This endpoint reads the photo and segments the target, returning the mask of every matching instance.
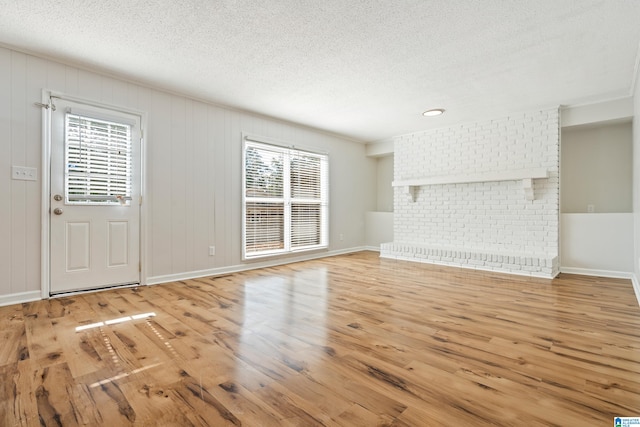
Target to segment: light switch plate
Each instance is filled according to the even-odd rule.
[[[17,180],[37,181],[37,169],[35,168],[24,167],[16,166],[12,166],[12,179]]]

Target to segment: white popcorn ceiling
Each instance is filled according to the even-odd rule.
[[[311,126],[367,142],[422,130],[552,106],[582,104],[629,96],[633,90],[640,40],[640,0],[454,0],[450,1],[410,0],[145,0],[0,0],[0,44],[61,60],[207,101]],[[428,119],[420,115],[425,109],[445,107],[446,115]]]

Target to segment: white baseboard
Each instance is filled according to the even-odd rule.
[[[0,296],[0,306],[4,306],[40,300],[42,299],[42,295],[40,290],[36,291],[31,291],[27,292],[4,295]]]
[[[633,274],[631,279],[633,287],[639,306],[640,306],[640,284],[638,280],[638,277],[634,274]]]
[[[492,273],[508,274],[512,275],[537,278],[551,280],[556,276],[551,276],[536,272],[527,272],[515,270],[510,270],[463,264],[459,264],[452,262],[444,262],[418,258],[398,256],[381,255],[381,258],[392,259],[402,261],[416,262],[420,263],[436,265],[471,270],[482,271]]]
[[[640,306],[640,284],[637,277],[634,273],[628,272],[624,272],[604,270],[599,270],[578,268],[566,267],[561,267],[560,270],[561,273],[573,274],[602,277],[614,278],[631,279],[632,284],[638,305]]]
[[[625,272],[605,270],[591,269],[568,267],[560,267],[560,272],[562,273],[592,276],[605,277],[612,278],[633,279],[633,273],[629,272]]]
[[[189,279],[226,274],[273,266],[285,264],[307,260],[316,259],[367,250],[374,251],[379,251],[379,247],[364,246],[342,250],[333,251],[292,258],[273,260],[257,263],[252,263],[184,273],[151,277],[147,279],[146,283],[151,285]],[[640,282],[634,273],[621,272],[605,270],[599,270],[565,267],[561,267],[559,272],[570,274],[629,279],[631,280],[636,298],[640,307]],[[41,300],[42,295],[40,290],[20,293],[4,295],[0,296],[0,307],[9,305]]]
[[[231,266],[197,271],[166,275],[151,277],[147,278],[145,284],[151,285],[189,279],[226,274],[262,268],[327,257],[369,250],[380,250],[377,248],[372,248],[363,246],[353,248],[323,252],[318,252],[295,257],[271,259],[266,261],[258,262],[249,262],[245,264]],[[41,290],[12,294],[0,295],[0,307],[10,305],[40,300],[44,299]]]
[[[249,262],[242,264],[224,267],[196,271],[173,274],[148,277],[145,283],[148,285],[153,285],[210,276],[215,276],[269,267],[316,259],[368,250],[377,250],[364,246],[353,248],[308,254],[295,257],[279,258],[256,262]]]

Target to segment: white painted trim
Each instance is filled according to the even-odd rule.
[[[140,285],[146,285],[148,251],[147,238],[148,232],[147,228],[149,211],[147,207],[149,203],[146,190],[147,188],[147,165],[148,125],[148,112],[139,112],[141,129],[140,166],[140,196],[142,199],[142,203],[139,208],[140,219],[139,230],[139,254],[140,270],[139,275]]]
[[[428,177],[422,178],[393,181],[392,187],[405,186],[441,185],[446,184],[473,183],[533,179],[548,178],[549,174],[548,170],[544,168],[535,168],[533,169],[525,169],[501,171],[496,171],[481,173],[477,173],[454,175]]]
[[[481,173],[428,177],[413,179],[393,181],[392,187],[403,187],[405,193],[411,202],[415,202],[416,190],[420,186],[475,183],[518,180],[522,180],[524,194],[526,200],[534,200],[533,179],[549,178],[549,170],[541,168],[530,169],[499,171]]]
[[[209,276],[215,276],[270,267],[298,262],[324,258],[339,255],[364,251],[370,249],[366,247],[356,247],[354,248],[324,252],[290,258],[284,258],[272,259],[267,261],[255,262],[230,266],[211,269],[149,277],[145,280],[147,285],[153,285],[191,279]]]
[[[329,152],[320,148],[309,145],[305,145],[304,141],[296,143],[275,138],[261,136],[253,133],[241,132],[242,142],[244,147],[247,141],[260,144],[270,145],[284,149],[307,151],[313,154],[324,155],[329,155]]]
[[[376,252],[380,252],[380,246],[366,246],[365,245],[364,250]]]
[[[375,251],[380,250],[374,247],[355,247],[347,249],[320,253],[292,258],[284,258],[256,263],[251,263],[219,268],[152,277],[145,279],[146,285],[152,285],[190,279],[227,274],[298,262],[329,257],[346,254],[370,250]],[[3,306],[47,299],[67,296],[84,293],[85,292],[73,292],[51,296],[42,294],[41,291],[30,291],[28,292],[4,295],[0,296],[0,307]],[[110,290],[115,288],[105,288],[93,290],[90,292],[98,292]],[[119,287],[136,287],[137,285]]]
[[[41,291],[31,291],[27,292],[4,295],[0,296],[0,307],[5,306],[40,300],[44,298],[41,297]]]
[[[424,259],[417,259],[412,257],[392,256],[384,255],[381,253],[380,257],[382,258],[403,261],[415,262],[457,268],[495,273],[514,275],[526,277],[530,277],[551,280],[558,275],[550,276],[535,272],[526,272],[514,270],[500,269],[495,269],[479,266],[474,266],[461,264],[441,262]]]
[[[133,284],[116,285],[100,288],[74,291],[59,293],[50,296],[49,299],[54,299],[67,297],[72,296],[98,292],[103,292],[111,290],[131,288],[136,288],[142,285],[135,283]]]
[[[253,148],[260,151],[264,151],[266,146],[271,146],[270,150],[275,151],[281,154],[284,162],[282,173],[283,177],[283,193],[279,198],[284,202],[283,209],[284,220],[283,241],[283,248],[259,252],[254,255],[247,255],[247,202],[271,202],[273,197],[266,197],[247,196],[247,192],[243,190],[241,199],[242,215],[242,222],[241,260],[247,262],[258,260],[271,256],[285,256],[301,251],[327,250],[329,246],[330,235],[329,222],[330,211],[329,182],[330,178],[329,163],[329,152],[309,150],[305,148],[271,138],[259,136],[242,132],[242,165],[246,165],[248,148]],[[290,158],[302,152],[314,156],[320,161],[320,199],[312,199],[321,209],[320,244],[307,247],[303,249],[292,248],[292,208],[293,194],[290,190],[291,183],[289,178],[291,174]],[[241,184],[243,189],[246,188],[247,170],[243,166]]]
[[[632,279],[634,273],[628,272],[614,271],[606,270],[590,269],[570,267],[560,267],[560,271],[561,273],[581,275],[601,277],[612,278]]]
[[[142,143],[140,149],[140,192],[143,202],[140,207],[139,226],[139,260],[141,266],[138,278],[141,285],[146,284],[146,262],[147,258],[146,229],[148,216],[146,192],[146,173],[148,113],[146,112],[125,107],[93,101],[65,94],[47,89],[42,89],[42,104],[48,104],[53,97],[59,99],[93,107],[115,111],[139,117]],[[47,299],[51,297],[50,292],[50,185],[51,124],[51,108],[44,110],[42,122],[42,178],[41,197],[42,201],[41,218],[41,299]]]
[[[41,181],[41,264],[41,287],[40,292],[42,300],[48,298],[50,291],[50,221],[50,168],[51,138],[51,108],[43,110],[42,119],[42,137],[41,146],[42,150]],[[43,104],[49,104],[52,92],[43,88],[41,100]]]

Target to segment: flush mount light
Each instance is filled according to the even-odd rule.
[[[422,114],[427,117],[431,117],[438,116],[444,113],[446,111],[443,109],[440,108],[436,109],[431,109],[424,112]]]

